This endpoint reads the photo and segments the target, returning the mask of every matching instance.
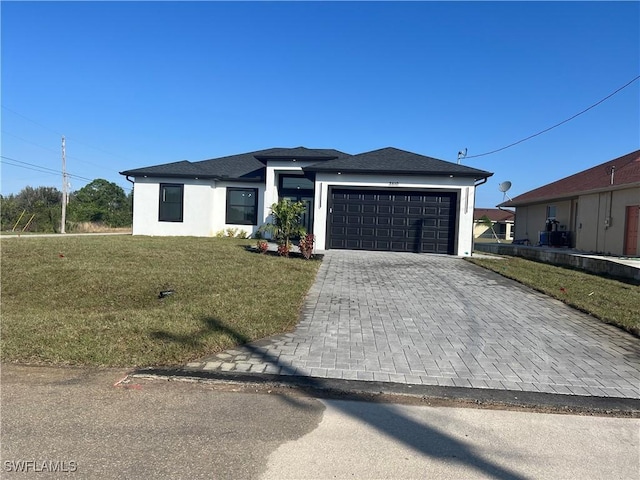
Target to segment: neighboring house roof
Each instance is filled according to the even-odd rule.
[[[581,194],[598,191],[604,191],[640,184],[640,149],[625,155],[562,179],[527,192],[497,206],[514,207],[558,199],[576,197]]]
[[[264,177],[264,166],[266,161],[277,159],[303,160],[318,162],[303,169],[307,171],[356,173],[384,173],[463,176],[479,179],[490,177],[493,173],[393,148],[385,148],[356,155],[350,155],[334,149],[310,149],[303,147],[294,148],[273,148],[196,162],[182,161],[124,171],[119,173],[129,176],[174,177],[183,178],[187,177],[262,181]]]
[[[515,212],[503,210],[495,208],[474,208],[474,221],[477,221],[486,216],[492,221],[497,222],[514,221],[515,216]]]
[[[391,147],[387,147],[369,152],[329,161],[307,167],[303,170],[321,172],[364,173],[418,174],[429,175],[447,175],[470,176],[477,178],[486,178],[494,174],[485,171],[421,155]]]

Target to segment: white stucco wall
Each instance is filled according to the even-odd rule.
[[[237,228],[238,232],[243,230],[249,234],[254,234],[261,223],[261,213],[264,209],[264,186],[256,183],[230,183],[207,180],[164,178],[136,178],[134,186],[134,204],[133,235],[170,236],[194,236],[211,237],[221,230],[225,231],[229,228]],[[258,225],[246,225],[226,224],[226,186],[241,188],[258,188],[258,211]],[[159,195],[161,183],[184,184],[183,213],[183,222],[162,222],[158,220],[159,210]]]
[[[133,234],[138,235],[167,236],[209,236],[213,235],[211,227],[213,212],[213,191],[216,183],[211,180],[181,179],[168,178],[136,178],[134,186],[134,201]],[[161,183],[184,184],[183,213],[183,222],[162,222],[158,221],[159,211],[159,195]]]
[[[457,193],[458,209],[456,216],[458,223],[456,227],[455,254],[459,256],[470,256],[473,248],[473,215],[475,199],[474,178],[456,177],[433,177],[398,175],[366,175],[323,173],[318,173],[316,177],[314,224],[314,232],[316,239],[316,250],[322,250],[326,249],[326,241],[328,192],[330,187],[372,187],[388,189],[398,188],[427,189],[439,189]]]
[[[268,162],[266,167],[264,200],[262,212],[262,223],[268,222],[271,211],[270,209],[273,204],[278,202],[278,179],[280,174],[287,174],[302,173],[302,168],[318,162],[300,161],[293,162],[289,160],[275,160]]]
[[[265,186],[261,184],[248,182],[247,183],[229,182],[224,182],[218,181],[213,193],[213,209],[212,228],[214,235],[221,230],[235,229],[239,232],[243,230],[251,235],[255,234],[259,227],[264,222],[263,218],[265,191]],[[258,190],[257,225],[226,224],[226,209],[227,187],[238,188],[250,188]]]

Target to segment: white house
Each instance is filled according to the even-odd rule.
[[[303,220],[308,231],[316,236],[316,250],[347,249],[441,253],[465,256],[471,255],[473,240],[473,218],[476,187],[485,182],[493,173],[393,148],[386,148],[352,156],[336,150],[298,147],[269,149],[196,162],[184,161],[129,170],[120,173],[134,179],[133,235],[210,236],[221,230],[234,227],[254,234],[261,225],[269,220],[271,205],[284,198],[303,202],[308,206]]]

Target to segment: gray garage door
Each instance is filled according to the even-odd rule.
[[[354,190],[333,188],[330,192],[330,211],[328,221],[328,248],[337,249],[375,250],[453,254],[456,222],[456,192],[407,191],[391,190]]]

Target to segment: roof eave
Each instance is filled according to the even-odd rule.
[[[135,178],[141,177],[146,178],[179,178],[202,179],[211,179],[218,180],[222,178],[218,175],[217,175],[201,174],[203,175],[187,174],[171,173],[161,174],[154,172],[139,172],[126,171],[122,172],[119,172],[119,174]]]
[[[455,177],[469,177],[477,179],[488,178],[494,174],[490,172],[445,172],[406,170],[368,170],[348,168],[323,168],[323,166],[318,166],[312,165],[302,168],[306,171],[325,173],[343,173],[366,174],[386,174],[409,175],[416,175],[416,174],[428,176]]]
[[[631,188],[640,187],[640,181],[631,183],[616,185],[612,185],[595,189],[573,192],[560,195],[555,195],[543,197],[539,197],[522,201],[517,201],[517,198],[513,200],[501,203],[496,207],[517,207],[528,206],[534,204],[543,203],[560,200],[568,200],[577,198],[581,196],[627,189]]]
[[[265,164],[269,161],[288,160],[295,161],[307,161],[316,162],[334,160],[340,157],[335,156],[317,156],[295,155],[255,155],[254,158],[259,161]]]

